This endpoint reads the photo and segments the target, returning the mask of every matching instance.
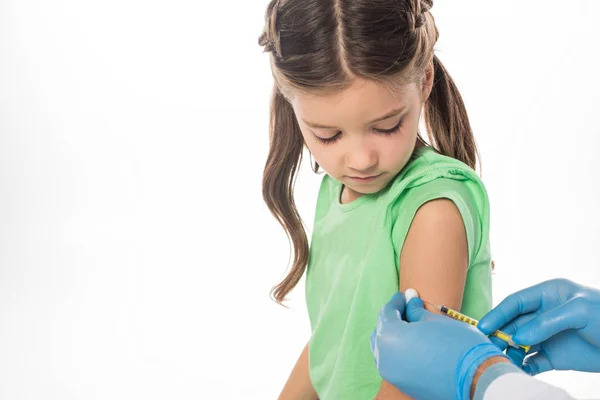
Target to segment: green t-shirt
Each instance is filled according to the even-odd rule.
[[[463,163],[439,154],[429,147],[417,149],[414,158],[385,189],[373,194],[364,195],[347,205],[339,202],[343,185],[325,174],[319,191],[306,280],[306,299],[312,332],[309,348],[309,367],[311,381],[321,400],[360,400],[371,399],[377,394],[382,380],[375,368],[369,342],[370,334],[375,326],[379,310],[399,288],[400,253],[411,223],[420,206],[433,199],[446,198],[454,202],[460,212],[465,225],[468,245],[469,263],[461,311],[478,319],[491,309],[491,260],[489,246],[489,205],[486,190],[476,173]]]

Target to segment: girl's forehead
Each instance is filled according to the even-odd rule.
[[[331,121],[339,123],[340,120],[350,120],[367,122],[378,118],[384,113],[389,111],[403,109],[419,100],[419,94],[416,84],[412,83],[399,87],[393,87],[372,81],[357,81],[346,89],[338,92],[313,94],[309,93],[295,93],[290,100],[296,114],[305,120],[309,120],[321,124]]]

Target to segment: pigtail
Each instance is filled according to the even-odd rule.
[[[458,160],[475,169],[477,164],[478,154],[476,145],[464,103],[456,85],[436,55],[433,56],[434,76],[433,88],[425,106],[425,121],[428,133],[434,147],[443,154]]]
[[[278,303],[282,303],[286,296],[297,284],[301,278],[307,266],[309,254],[308,239],[300,216],[296,207],[293,195],[296,174],[302,160],[303,138],[292,107],[282,94],[279,89],[275,86],[271,102],[270,119],[270,143],[268,156],[263,175],[263,198],[272,214],[282,226],[293,246],[293,259],[291,269],[283,280],[272,289],[271,295]]]
[[[456,85],[438,58],[434,54],[433,58],[434,74],[434,82],[431,94],[426,103],[425,110],[425,121],[429,137],[433,142],[435,148],[445,155],[459,160],[475,170],[478,159],[478,152],[464,103]],[[492,259],[490,269],[495,270],[495,264]]]

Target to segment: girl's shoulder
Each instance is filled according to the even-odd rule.
[[[386,224],[392,228],[392,235],[396,244],[401,248],[415,214],[427,202],[438,199],[447,199],[453,202],[458,209],[465,225],[469,247],[469,262],[474,262],[476,255],[482,251],[488,242],[490,215],[489,198],[483,182],[475,171],[465,164],[457,160],[440,154],[431,148],[422,148],[417,151],[414,159],[396,179],[391,184],[383,200],[386,211]]]
[[[431,200],[442,198],[451,199],[463,213],[463,217],[488,223],[490,211],[488,193],[477,172],[465,164],[455,159],[437,153],[434,149],[428,147],[418,149],[413,160],[394,180],[383,195],[381,200],[386,210],[388,222],[394,221],[401,215],[405,215],[410,218],[410,214],[417,211],[419,207]]]
[[[388,196],[395,197],[404,192],[410,189],[424,185],[428,183],[440,180],[453,186],[452,182],[462,182],[466,184],[478,186],[485,190],[483,183],[475,170],[460,161],[443,155],[439,153],[430,146],[420,148],[416,150],[412,160],[395,178],[391,183],[388,192]]]

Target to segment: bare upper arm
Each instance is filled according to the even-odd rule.
[[[454,203],[448,199],[437,199],[428,202],[419,208],[410,227],[401,252],[400,261],[400,290],[404,291],[409,288],[413,288],[417,290],[421,298],[433,303],[442,304],[460,310],[468,266],[468,247],[465,227],[460,212]],[[388,382],[383,381],[376,400],[391,399],[411,399]],[[436,311],[429,307],[429,311]]]
[[[400,292],[410,288],[416,289],[422,299],[432,303],[443,304],[460,311],[469,261],[467,238],[464,223],[456,205],[450,199],[437,199],[428,202],[419,208],[410,227],[400,255]]]

